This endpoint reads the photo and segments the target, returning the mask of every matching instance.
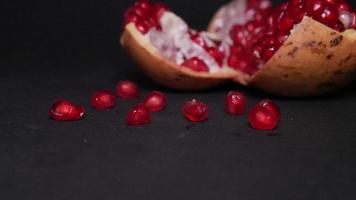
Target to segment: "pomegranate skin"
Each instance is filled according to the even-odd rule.
[[[147,109],[151,112],[159,112],[164,110],[165,109],[167,100],[165,95],[162,93],[157,91],[153,91],[149,93],[144,100],[143,103]]]
[[[225,112],[232,115],[240,115],[244,113],[246,108],[246,96],[241,93],[236,91],[232,91],[230,92],[229,92],[225,99]]]
[[[53,120],[60,121],[75,121],[79,120],[83,118],[85,113],[85,108],[81,106],[79,106],[67,100],[63,99],[59,99],[54,102],[50,108],[49,113],[49,118],[50,116]]]
[[[148,124],[150,123],[151,119],[149,110],[143,105],[141,103],[130,110],[127,116],[126,120],[126,124],[132,126],[136,126]]]
[[[123,99],[131,99],[136,98],[140,96],[140,92],[138,86],[134,83],[132,81],[126,80],[121,80],[123,81],[119,81],[116,86],[116,95]]]
[[[271,112],[266,108],[259,105],[256,105],[250,112],[248,117],[250,126],[254,129],[259,130],[272,130],[276,128],[278,124],[278,120],[275,115],[275,114]]]
[[[191,101],[186,102],[182,108],[182,112],[186,119],[193,122],[202,122],[208,119],[209,111],[209,110],[208,106],[204,103],[195,99],[189,100]]]
[[[96,109],[101,110],[111,108],[115,106],[116,104],[116,98],[115,94],[108,90],[100,90],[98,91],[97,91],[92,95],[91,102],[92,107]]]

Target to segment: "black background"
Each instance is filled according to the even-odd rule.
[[[335,94],[311,99],[293,99],[279,98],[232,84],[227,84],[201,93],[183,93],[162,88],[148,80],[124,53],[118,43],[123,10],[133,2],[121,0],[62,0],[46,1],[2,0],[0,4],[1,25],[0,30],[0,93],[0,199],[90,200],[145,199],[209,199],[274,200],[278,199],[349,200],[356,199],[356,120],[356,97],[355,84]],[[96,112],[90,108],[89,100],[93,90],[105,88],[113,89],[116,82],[121,79],[131,79],[139,84],[144,95],[151,90],[156,89],[166,92],[169,99],[167,111],[153,115],[153,121],[150,125],[139,127],[127,127],[124,123],[125,116],[129,108],[140,100],[126,101],[118,100],[118,105],[114,110]],[[259,132],[249,128],[246,115],[239,117],[229,116],[223,112],[223,100],[226,93],[234,88],[248,95],[249,108],[260,99],[273,98],[282,109],[282,120],[278,129],[271,132]],[[204,29],[213,13],[223,2],[198,0],[167,0],[173,9],[195,28]],[[47,112],[52,101],[62,96],[89,108],[87,116],[83,121],[59,123],[48,119]],[[210,107],[210,119],[205,123],[191,124],[180,115],[180,107],[183,102],[194,97],[207,102]]]

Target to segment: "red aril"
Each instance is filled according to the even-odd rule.
[[[164,110],[166,105],[166,96],[162,93],[157,91],[153,91],[149,93],[144,100],[143,103],[147,109],[151,112],[158,112]]]
[[[280,118],[280,110],[278,106],[271,100],[267,99],[260,101],[257,105],[261,107],[264,107],[265,108],[275,116],[278,121]]]
[[[122,98],[123,99],[129,99],[136,98],[140,96],[140,92],[138,86],[134,83],[132,81],[126,80],[121,80],[123,81],[119,81],[116,86],[116,95]]]
[[[241,93],[236,91],[233,91],[229,92],[225,99],[225,111],[229,114],[236,115],[240,115],[244,113],[246,108],[246,96]]]
[[[182,65],[182,66],[198,72],[209,72],[209,69],[206,63],[200,59],[196,57],[194,57],[189,59],[188,59],[183,62]]]
[[[204,103],[195,99],[192,99],[184,104],[182,108],[182,112],[186,119],[193,122],[201,122],[207,120],[208,118],[209,109],[207,105]]]
[[[276,128],[278,124],[278,120],[275,115],[266,108],[261,106],[257,105],[250,111],[248,119],[249,119],[249,123],[252,128],[259,130],[272,130]]]
[[[99,90],[94,93],[91,98],[91,104],[93,108],[101,110],[102,109],[106,109],[114,107],[116,104],[116,97],[114,93],[108,90]]]
[[[82,119],[85,113],[85,111],[84,107],[80,106],[77,105],[69,101],[64,99],[60,99],[55,101],[50,108],[49,112],[49,116],[53,119],[59,121],[74,121]]]
[[[151,119],[149,110],[144,106],[144,105],[140,104],[131,109],[128,114],[126,120],[126,124],[128,125],[135,126],[142,125],[150,123]]]

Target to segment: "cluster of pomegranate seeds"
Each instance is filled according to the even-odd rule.
[[[235,115],[240,115],[244,113],[246,108],[246,99],[245,95],[239,92],[235,91],[230,91],[232,92],[229,92],[225,99],[225,110],[228,114]]]
[[[192,99],[184,104],[182,108],[182,112],[185,117],[190,121],[195,122],[200,122],[204,121],[208,119],[209,111],[209,110],[208,106],[204,103],[195,99]]]
[[[209,72],[209,69],[206,63],[200,59],[196,57],[192,57],[192,58],[186,60],[180,65],[182,66],[193,70],[199,72]]]
[[[131,99],[136,98],[140,96],[140,92],[138,86],[134,83],[132,81],[126,80],[121,80],[123,81],[119,81],[116,86],[116,95],[122,98],[123,99]]]
[[[200,32],[189,31],[189,34],[192,41],[205,49],[206,52],[213,58],[214,58],[218,65],[221,67],[223,66],[224,62],[225,55],[224,50],[221,45],[221,42],[210,41],[210,43],[214,43],[209,45],[205,39],[203,37]]]
[[[150,123],[151,119],[150,112],[143,104],[140,104],[131,109],[127,116],[126,120],[126,124],[128,125],[135,126],[142,125]]]
[[[266,27],[265,26],[267,18],[271,11],[271,3],[267,0],[247,0],[247,8],[245,12],[247,16],[249,12],[250,13],[255,13],[251,19],[244,24],[238,24],[234,25],[230,31],[230,36],[233,43],[230,48],[230,53],[227,59],[228,65],[233,68],[244,72],[251,75],[255,73],[258,69],[258,64],[254,63],[253,52],[255,44],[264,36]]]
[[[67,100],[61,99],[56,101],[55,101],[50,108],[49,112],[49,116],[53,119],[59,121],[74,121],[79,120],[84,116],[85,112],[85,111],[84,107],[79,106]]]
[[[259,130],[272,130],[276,128],[278,124],[280,117],[280,112],[278,108],[272,101],[268,100],[264,100],[260,102],[250,111],[249,116],[249,122],[252,128]]]
[[[116,97],[114,93],[108,90],[99,90],[94,93],[91,98],[91,103],[92,107],[99,110],[111,108],[115,106],[116,104]]]
[[[163,93],[156,91],[152,91],[146,96],[143,102],[144,106],[151,112],[159,112],[165,109],[166,105],[166,101],[167,101],[166,97]]]
[[[135,23],[135,24],[137,28],[141,33],[146,34],[150,29],[154,27],[160,30],[161,29],[159,20],[160,18],[168,8],[166,5],[160,3],[152,4],[147,0],[138,0],[132,7],[125,11],[124,18],[125,25],[129,23]]]

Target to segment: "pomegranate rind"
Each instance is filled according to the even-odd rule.
[[[246,83],[247,76],[239,72],[232,71],[230,72],[219,72],[215,73],[201,72],[197,72],[178,65],[171,61],[162,57],[145,36],[138,31],[133,23],[126,25],[120,41],[122,45],[137,64],[151,79],[163,86],[179,90],[190,91],[210,88],[232,79],[238,79],[242,83]]]
[[[328,93],[344,86],[356,78],[356,48],[355,31],[351,30],[341,33],[334,30],[316,21],[309,17],[304,17],[301,23],[297,24],[292,31],[290,36],[273,56],[265,65],[251,80],[249,84],[262,90],[276,95],[297,97],[304,96],[313,96]]]

